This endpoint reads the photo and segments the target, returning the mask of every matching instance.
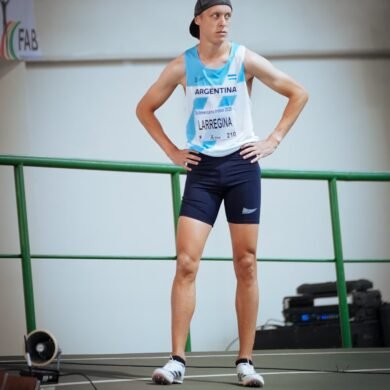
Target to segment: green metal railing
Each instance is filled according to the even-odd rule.
[[[86,256],[51,254],[31,254],[30,249],[26,199],[24,179],[24,167],[59,168],[66,169],[125,172],[167,174],[171,175],[171,184],[174,224],[176,230],[181,201],[180,175],[185,173],[184,169],[173,165],[163,164],[101,161],[8,156],[0,156],[0,165],[14,167],[15,186],[21,254],[0,254],[0,259],[21,259],[27,331],[29,332],[36,329],[33,283],[31,261],[33,259],[43,259],[114,260],[175,260],[177,256],[98,256],[90,255]],[[344,267],[344,263],[363,263],[368,262],[389,263],[390,259],[374,259],[346,260],[343,256],[341,231],[337,189],[337,181],[344,181],[390,182],[390,172],[372,172],[368,173],[356,172],[293,171],[264,169],[261,174],[263,179],[318,180],[328,182],[334,252],[334,259],[292,259],[264,258],[256,260],[264,262],[300,262],[335,263],[336,271],[342,343],[343,347],[352,347]],[[231,258],[204,257],[203,260],[216,261],[231,261]],[[189,336],[185,350],[191,351],[191,341]]]

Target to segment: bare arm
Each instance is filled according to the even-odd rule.
[[[261,158],[265,157],[273,152],[285,136],[297,119],[308,99],[308,93],[303,87],[289,76],[276,68],[266,59],[247,49],[245,60],[245,70],[248,78],[256,78],[273,90],[282,95],[288,98],[288,102],[283,113],[282,117],[272,133],[268,136],[266,140],[251,144],[250,147],[246,148],[243,154],[245,158],[254,157],[252,163]]]
[[[142,124],[151,136],[158,144],[175,164],[183,166],[188,170],[187,163],[195,163],[199,158],[191,153],[187,149],[181,150],[172,142],[164,131],[162,126],[155,113],[168,99],[179,84],[185,85],[185,73],[184,58],[180,56],[167,65],[157,80],[149,89],[137,105],[136,114]]]

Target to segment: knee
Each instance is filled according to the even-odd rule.
[[[235,258],[235,265],[236,275],[239,282],[248,282],[250,283],[257,280],[257,271],[256,254],[253,252],[246,252],[241,255]]]
[[[191,281],[195,280],[199,264],[199,260],[193,257],[187,253],[179,253],[177,257],[176,278],[179,278],[181,280]]]

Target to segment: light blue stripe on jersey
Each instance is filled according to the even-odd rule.
[[[237,43],[232,43],[231,53],[230,53],[228,62],[222,67],[217,69],[208,68],[203,65],[200,60],[198,54],[197,50],[197,46],[190,49],[185,52],[186,74],[186,85],[190,87],[193,86],[208,86],[223,85],[223,84],[227,78],[230,66],[231,60],[233,59],[238,47]]]
[[[239,82],[237,83],[246,82],[245,72],[245,68],[243,63],[239,73],[237,81]]]
[[[224,96],[221,100],[219,106],[220,107],[234,106],[234,102],[236,98],[236,95],[232,95],[234,96]]]

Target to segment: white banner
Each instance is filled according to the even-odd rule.
[[[0,30],[1,34],[0,51],[0,58],[8,60],[26,60],[36,58],[41,56],[38,38],[35,25],[34,4],[34,0],[0,0]]]

